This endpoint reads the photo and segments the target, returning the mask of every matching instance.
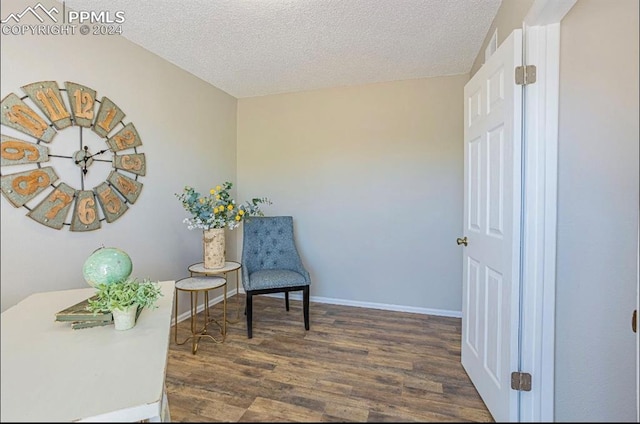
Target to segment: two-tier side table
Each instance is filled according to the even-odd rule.
[[[190,340],[192,341],[192,353],[195,354],[198,349],[200,338],[207,338],[217,343],[224,343],[226,336],[227,312],[227,283],[226,278],[218,276],[194,276],[180,279],[176,281],[175,286],[176,291],[174,340],[177,345],[181,345]],[[180,342],[178,340],[178,327],[177,323],[178,309],[178,294],[181,290],[190,294],[190,317],[191,335]],[[210,318],[209,307],[209,291],[218,288],[223,288],[223,317],[221,322]],[[197,329],[197,320],[198,294],[203,292],[203,306],[204,324],[201,329]],[[208,326],[209,322],[214,322],[220,327],[220,336],[216,337],[209,333]]]
[[[190,265],[188,269],[192,278],[194,275],[213,276],[222,276],[226,279],[229,272],[235,272],[236,292],[235,291],[236,305],[236,315],[235,320],[231,321],[229,319],[228,323],[233,324],[239,321],[240,315],[240,311],[239,282],[239,271],[242,265],[238,262],[232,261],[226,261],[224,267],[216,269],[204,268],[204,262],[200,262]]]

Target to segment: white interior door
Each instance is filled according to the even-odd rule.
[[[511,34],[466,85],[464,91],[465,104],[464,121],[464,236],[467,240],[463,255],[463,292],[461,361],[466,371],[496,421],[518,421],[519,413],[518,391],[511,389],[511,372],[518,370],[519,347],[518,334],[520,323],[520,271],[522,96],[522,86],[515,85],[514,68],[522,64],[522,30],[517,29]]]

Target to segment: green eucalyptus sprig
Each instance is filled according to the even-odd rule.
[[[89,310],[95,314],[105,311],[112,311],[116,309],[123,310],[127,309],[130,305],[137,305],[142,308],[146,307],[151,308],[158,308],[155,304],[162,294],[158,284],[146,278],[139,282],[135,278],[109,284],[99,284],[96,286],[97,292],[97,300],[89,299]]]

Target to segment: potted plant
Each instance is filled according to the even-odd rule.
[[[185,210],[192,215],[183,220],[189,230],[198,229],[203,229],[203,244],[204,268],[211,269],[218,269],[225,266],[225,245],[224,229],[234,230],[246,219],[252,216],[264,216],[263,212],[260,207],[261,204],[271,205],[271,201],[267,197],[255,198],[238,205],[230,193],[233,183],[226,181],[222,186],[218,185],[210,190],[208,195],[202,195],[190,186],[185,186],[182,194],[175,193]]]
[[[121,281],[108,284],[100,284],[96,285],[97,292],[96,299],[90,299],[88,309],[95,314],[104,311],[108,311],[112,313],[116,330],[126,330],[131,328],[135,325],[138,308],[157,308],[155,304],[162,294],[158,285],[147,278],[140,282],[133,278],[128,278]]]

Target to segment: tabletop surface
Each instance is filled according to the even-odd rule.
[[[233,261],[226,261],[224,266],[218,269],[204,268],[204,262],[201,262],[190,265],[188,269],[191,272],[214,275],[227,272],[236,270],[240,268],[241,264],[237,262]]]
[[[144,308],[132,330],[116,331],[112,325],[81,329],[71,329],[70,322],[55,322],[55,313],[96,293],[94,288],[35,293],[1,314],[1,421],[73,421],[91,419],[109,421],[118,418],[133,421],[155,415],[163,395],[174,294],[174,281],[159,282],[162,294],[157,303],[158,308]]]
[[[176,281],[175,286],[178,290],[192,291],[205,290],[209,290],[221,287],[226,284],[226,279],[222,277],[210,276],[195,276],[193,277],[187,277]]]

